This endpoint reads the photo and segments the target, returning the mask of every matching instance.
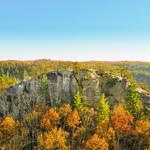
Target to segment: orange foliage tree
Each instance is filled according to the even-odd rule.
[[[45,130],[50,130],[54,127],[60,123],[60,117],[59,113],[57,113],[56,109],[52,108],[50,108],[50,110],[49,108],[43,116],[42,115],[41,122],[41,127],[47,129]]]
[[[134,119],[132,115],[131,115],[124,109],[123,105],[118,105],[120,106],[116,106],[114,107],[111,119],[112,124],[115,130],[118,134],[123,134],[127,133],[127,134],[132,132],[133,130],[132,126],[133,120]]]
[[[76,128],[80,123],[80,117],[77,111],[73,111],[68,117],[67,119],[67,123],[70,128]]]

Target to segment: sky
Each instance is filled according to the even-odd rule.
[[[116,60],[127,60],[146,61],[150,61],[150,1],[148,0],[20,0],[0,0],[0,60],[15,59],[27,60],[30,59],[41,59],[45,58],[49,59],[82,61],[87,60],[105,60],[109,61]]]

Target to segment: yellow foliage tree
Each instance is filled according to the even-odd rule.
[[[86,143],[86,149],[89,150],[108,150],[108,145],[105,140],[104,138],[99,138],[97,134],[95,134],[89,138]]]
[[[84,107],[80,113],[81,115],[80,114],[82,122],[82,123],[84,127],[87,127],[85,128],[92,130],[90,129],[94,128],[94,121],[96,113],[95,112],[93,108]]]
[[[67,125],[72,129],[71,132],[72,130],[71,137],[71,143],[72,149],[76,149],[75,148],[74,136],[73,136],[75,129],[79,126],[80,122],[80,117],[77,111],[72,111],[72,112],[67,118]]]
[[[147,136],[150,136],[150,122],[148,121],[139,120],[138,122],[137,120],[136,127],[136,133],[139,134],[143,134]]]
[[[62,128],[56,129],[58,128],[53,128],[52,130],[44,134],[40,133],[38,136],[38,140],[39,144],[38,149],[41,150],[52,150],[56,149],[63,150],[68,150],[71,148],[67,145],[67,141],[68,133],[61,129]]]
[[[32,111],[32,112],[27,114],[25,117],[25,119],[27,122],[31,122],[32,120],[37,118],[38,116],[38,112],[34,111]]]
[[[14,121],[11,117],[7,117],[3,119],[0,121],[0,141],[4,141],[8,139],[10,139],[8,138],[12,135],[16,128],[19,124],[19,123]]]
[[[96,133],[99,137],[104,138],[105,138],[108,143],[110,141],[113,142],[115,138],[115,132],[113,128],[109,126],[109,122],[105,120],[103,120],[99,122],[96,127]]]
[[[70,105],[68,104],[64,104],[60,107],[59,112],[59,114],[63,117],[67,117],[67,115],[71,113],[72,109]]]
[[[135,129],[135,134],[137,137],[137,141],[141,141],[140,142],[145,149],[148,148],[150,148],[149,145],[150,147],[150,122],[148,121],[144,121],[141,120],[137,121]],[[143,143],[145,144],[142,144]]]

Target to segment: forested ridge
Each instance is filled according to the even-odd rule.
[[[146,83],[150,86],[150,63],[146,62],[119,62],[115,64],[113,62],[112,65],[118,65],[116,66],[120,65],[124,67],[127,67],[131,72],[137,81],[138,82],[143,84],[147,84]]]
[[[37,76],[50,71],[69,70],[80,69],[90,69],[102,70],[120,75],[121,74],[126,74],[126,75],[130,73],[130,77],[132,76],[136,79],[137,83],[141,84],[144,87],[150,86],[150,63],[148,62],[126,62],[128,61],[120,62],[105,62],[95,61],[81,62],[61,61],[46,60],[26,61],[19,61],[12,60],[8,61],[0,61],[0,89],[4,89],[14,85],[22,81],[31,79],[37,77]]]
[[[146,80],[140,85],[134,78],[134,73],[141,72],[149,72],[150,63],[134,62],[96,62],[98,61],[82,62],[56,61],[45,60],[39,60],[35,61],[0,61],[0,83],[1,95],[8,88],[20,83],[39,78],[40,82],[38,88],[38,92],[41,96],[42,102],[32,103],[32,107],[31,111],[23,116],[17,118],[13,118],[10,114],[0,118],[0,149],[5,150],[150,150],[150,109],[148,103],[149,101],[146,99],[147,104],[145,105],[143,100],[140,94],[137,90],[138,86],[149,94],[149,88]],[[80,72],[80,70],[88,70],[92,73],[86,72],[86,76],[94,76],[92,70],[96,70],[103,77],[101,81],[109,79],[106,83],[104,89],[109,88],[113,90],[114,84],[118,83],[122,86],[124,83],[120,84],[125,80],[125,84],[130,83],[127,88],[126,95],[123,99],[117,100],[113,103],[111,103],[111,99],[109,99],[110,93],[104,92],[101,89],[99,93],[100,98],[96,102],[94,98],[89,99],[84,95],[82,84],[83,80],[87,81],[83,71],[81,71],[84,78],[77,79],[79,87],[77,91],[74,93],[72,101],[69,99],[55,104],[55,100],[49,99],[49,83],[47,73],[53,71],[62,71],[70,70],[74,72]],[[93,77],[93,82],[85,82],[85,86],[87,83],[96,83],[96,79]],[[7,97],[7,102],[11,104],[14,102]],[[12,107],[9,106],[10,112],[11,112]],[[25,92],[30,93],[30,90]],[[13,101],[17,103],[20,101]],[[47,101],[50,103],[45,103]]]

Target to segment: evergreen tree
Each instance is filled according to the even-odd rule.
[[[49,91],[48,80],[46,75],[43,75],[41,79],[39,89],[39,93],[40,93],[43,98],[44,96],[45,101],[48,101],[50,96],[49,95]]]
[[[82,101],[82,98],[79,91],[75,94],[74,99],[74,105],[75,109],[79,111],[83,109],[84,107],[84,105]]]
[[[97,113],[96,117],[97,121],[102,120],[108,120],[109,119],[110,109],[108,102],[106,101],[105,94],[103,93],[99,102],[97,109]]]
[[[134,116],[135,116],[139,113],[142,108],[142,104],[140,100],[139,94],[136,90],[136,88],[135,84],[132,84],[128,89],[127,97],[126,102],[127,100],[127,107],[129,112]]]

